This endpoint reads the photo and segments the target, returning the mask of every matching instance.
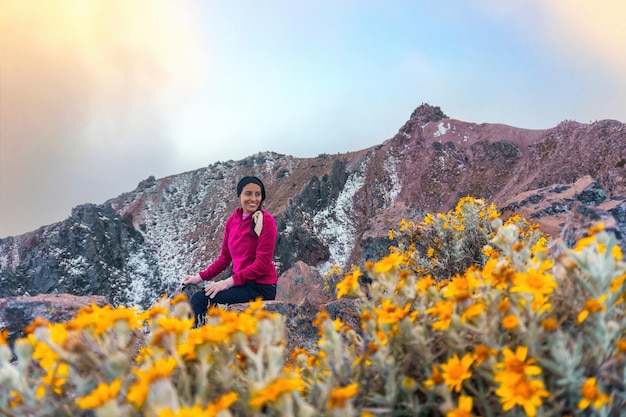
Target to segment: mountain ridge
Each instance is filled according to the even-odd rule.
[[[0,297],[44,293],[67,293],[81,295],[105,295],[115,304],[149,305],[164,293],[169,293],[185,274],[197,272],[217,256],[221,242],[223,222],[237,205],[235,184],[242,175],[257,175],[263,179],[269,194],[265,206],[277,219],[278,235],[275,257],[280,274],[302,261],[323,273],[336,264],[344,268],[379,257],[389,250],[388,230],[396,226],[401,218],[416,218],[426,213],[448,211],[462,196],[471,195],[504,207],[518,195],[555,184],[571,184],[583,177],[591,175],[608,198],[623,204],[626,188],[623,160],[626,156],[626,126],[618,121],[604,120],[588,124],[565,121],[550,129],[532,130],[497,124],[464,122],[448,117],[439,107],[423,104],[416,108],[398,132],[378,145],[356,151],[333,155],[322,154],[312,158],[297,158],[272,152],[260,152],[238,161],[217,162],[199,169],[158,179],[150,177],[140,182],[136,189],[110,199],[100,205],[88,204],[75,207],[68,219],[19,236],[0,239]]]

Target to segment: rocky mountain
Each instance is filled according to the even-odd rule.
[[[389,251],[388,230],[398,224],[401,218],[418,219],[427,212],[449,211],[462,196],[471,195],[495,202],[505,213],[520,212],[548,228],[557,238],[573,217],[592,212],[596,219],[611,218],[610,224],[623,241],[626,231],[626,124],[608,119],[589,124],[566,121],[551,129],[529,130],[498,124],[479,124],[451,119],[437,107],[424,104],[418,107],[394,136],[373,147],[343,154],[301,158],[269,152],[259,153],[239,161],[216,162],[201,169],[159,179],[151,177],[139,183],[136,189],[98,205],[88,204],[74,208],[69,218],[26,234],[0,240],[0,297],[43,294],[103,295],[115,305],[138,305],[146,308],[165,293],[170,293],[185,274],[203,269],[219,253],[223,223],[237,205],[235,186],[242,175],[257,175],[263,179],[268,193],[265,207],[276,216],[279,233],[275,257],[280,274],[306,265],[322,275],[335,264],[344,268],[378,258]]]

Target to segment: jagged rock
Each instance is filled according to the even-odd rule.
[[[605,230],[614,234],[623,252],[626,252],[626,200],[612,200],[604,203],[597,206],[578,203],[572,209],[560,233],[560,238],[567,247],[573,247],[577,241],[584,237],[588,236],[588,229],[602,222]]]
[[[503,214],[508,215],[518,213],[530,221],[539,225],[541,230],[564,243],[568,247],[572,247],[578,240],[586,235],[589,228],[603,221],[606,230],[614,233],[621,247],[626,250],[626,197],[607,197],[607,193],[600,187],[599,183],[590,176],[585,176],[571,184],[557,184],[522,193],[507,202],[502,209]]]
[[[33,296],[20,296],[16,297],[0,298],[0,328],[8,330],[10,340],[23,336],[23,330],[35,319],[40,317],[52,323],[65,322],[73,318],[78,311],[83,307],[95,304],[101,307],[110,303],[106,297],[94,295],[90,296],[78,296],[67,294],[41,294]]]
[[[299,260],[287,271],[280,276],[278,283],[276,300],[290,303],[299,306],[307,303],[311,305],[321,305],[331,301],[330,289],[326,288],[328,284],[322,277],[317,269]]]

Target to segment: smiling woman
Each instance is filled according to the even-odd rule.
[[[266,197],[265,188],[261,180],[253,176],[245,176],[239,182],[236,189],[240,205],[226,221],[221,251],[217,259],[203,271],[195,275],[187,275],[182,284],[183,286],[209,281],[204,288],[194,293],[190,301],[193,308],[196,327],[202,323],[210,304],[221,304],[244,303],[260,298],[267,300],[274,300],[276,295],[277,273],[273,258],[277,234],[276,222],[272,215],[262,209],[262,204]],[[229,278],[218,281],[212,280],[232,264],[232,274]]]

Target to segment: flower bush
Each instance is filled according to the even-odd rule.
[[[352,268],[337,285],[337,297],[351,297],[360,309],[361,328],[351,328],[322,310],[314,322],[320,333],[316,351],[284,349],[284,317],[266,312],[257,300],[241,313],[213,307],[204,326],[194,329],[186,297],[164,298],[148,311],[94,306],[81,310],[71,322],[52,324],[38,319],[26,329],[27,337],[16,341],[12,353],[4,332],[0,340],[0,414],[9,416],[80,415],[111,416],[448,416],[618,416],[626,403],[626,324],[624,316],[626,265],[615,237],[597,225],[574,248],[548,251],[549,238],[517,215],[504,222],[494,206],[467,196],[450,213],[430,214],[418,223],[404,220],[390,235],[397,243],[383,259]]]

